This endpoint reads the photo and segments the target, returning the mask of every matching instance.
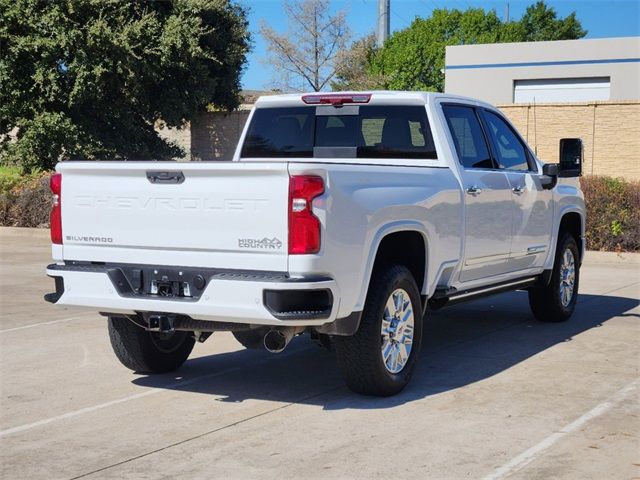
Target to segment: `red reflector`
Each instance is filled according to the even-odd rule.
[[[302,101],[307,104],[322,104],[341,105],[347,103],[368,103],[371,98],[371,94],[351,94],[347,95],[341,94],[327,94],[323,95],[306,95],[302,96]]]
[[[289,191],[289,235],[288,248],[289,254],[310,254],[317,253],[320,249],[320,221],[312,212],[312,200],[324,193],[324,183],[322,177],[309,175],[290,176]]]
[[[57,173],[50,177],[50,187],[52,194],[52,206],[50,216],[50,230],[52,243],[57,244],[63,244],[62,230],[61,209],[61,186],[62,178],[61,174]]]

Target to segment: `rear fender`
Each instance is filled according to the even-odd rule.
[[[421,295],[425,295],[428,287],[428,270],[429,248],[429,235],[423,224],[419,222],[406,220],[389,223],[378,229],[371,243],[366,263],[361,290],[354,311],[361,311],[364,307],[374,265],[380,245],[385,237],[391,234],[399,232],[415,232],[420,233],[423,237],[425,245],[425,263],[424,276],[422,280],[422,288]]]

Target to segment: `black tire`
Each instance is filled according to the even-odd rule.
[[[390,396],[398,393],[409,383],[420,351],[422,335],[422,313],[420,295],[414,278],[406,266],[394,265],[374,271],[358,331],[352,336],[335,336],[335,345],[338,364],[345,381],[349,388],[357,393],[376,396]],[[381,352],[382,342],[381,328],[386,303],[395,289],[402,289],[408,294],[414,314],[414,330],[412,346],[404,368],[397,373],[391,373],[385,366]]]
[[[111,344],[114,352],[119,361],[126,367],[136,372],[145,373],[163,373],[173,371],[179,367],[186,361],[194,346],[195,341],[191,332],[178,331],[166,334],[147,331],[126,318],[120,317],[108,317],[108,328]]]
[[[232,332],[233,335],[238,342],[248,349],[259,349],[263,348],[263,341],[266,330],[261,328],[256,329],[246,330]]]
[[[547,322],[562,322],[568,320],[574,312],[578,296],[579,278],[579,251],[575,238],[571,235],[566,233],[561,236],[559,240],[555,258],[553,271],[548,285],[540,287],[533,287],[529,289],[529,301],[530,307],[535,318],[540,321]],[[570,300],[565,306],[563,303],[561,293],[562,274],[561,267],[565,253],[568,250],[573,254],[575,278],[573,286],[573,292]]]

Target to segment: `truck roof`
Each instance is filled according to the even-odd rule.
[[[367,104],[374,105],[387,105],[400,104],[425,105],[436,99],[440,99],[456,101],[478,105],[492,107],[492,105],[474,98],[437,92],[405,91],[373,90],[375,91],[352,91],[330,92],[316,92],[270,95],[259,97],[255,104],[256,108],[267,107],[282,107],[301,106],[306,104],[302,101],[304,96],[340,96],[363,95],[371,95],[371,98]]]

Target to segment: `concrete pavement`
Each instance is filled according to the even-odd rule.
[[[583,266],[577,314],[567,323],[554,325],[536,323],[530,315],[525,293],[516,292],[461,305],[428,315],[421,359],[411,385],[397,397],[382,399],[355,396],[342,385],[333,354],[315,346],[304,337],[296,339],[282,355],[243,350],[230,334],[214,334],[206,343],[196,346],[190,360],[174,374],[155,376],[134,375],[119,364],[111,352],[104,320],[94,312],[50,306],[41,299],[54,285],[43,273],[50,256],[47,231],[27,229],[0,229],[1,258],[0,383],[0,473],[3,478],[232,478],[427,478],[434,479],[493,478],[628,479],[640,477],[640,274],[637,262],[598,260]]]

